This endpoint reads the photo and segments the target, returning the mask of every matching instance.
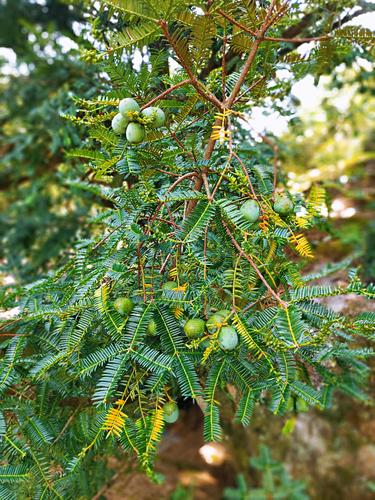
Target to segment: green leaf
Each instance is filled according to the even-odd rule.
[[[310,386],[305,384],[300,381],[294,381],[290,383],[291,389],[295,394],[303,399],[308,403],[315,406],[321,406],[321,394],[317,390]]]
[[[182,230],[176,234],[177,239],[181,240],[184,243],[190,243],[197,240],[201,236],[205,230],[207,226],[213,217],[215,213],[215,207],[211,202],[200,201],[189,216],[185,221],[183,225]]]

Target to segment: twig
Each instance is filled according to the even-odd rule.
[[[174,85],[167,89],[157,96],[152,99],[141,107],[141,111],[147,108],[156,102],[162,99],[174,90],[183,86],[191,83],[191,79],[186,79]]]
[[[228,227],[226,223],[222,220],[225,229],[232,242],[232,243],[239,252],[241,256],[242,256],[248,261],[255,271],[263,283],[274,298],[281,304],[283,308],[287,308],[287,303],[280,298],[280,297],[270,286],[251,257],[246,254],[238,243],[235,239]]]
[[[331,38],[331,34],[326,34],[321,36],[307,37],[295,37],[291,38],[266,36],[263,37],[263,41],[283,42],[299,44],[300,43],[304,43],[316,41],[323,41]],[[255,37],[257,35],[255,31],[250,29],[221,10],[217,11],[232,24],[238,27],[243,31]]]
[[[211,201],[213,200],[215,196],[217,191],[221,184],[224,178],[228,179],[225,175],[226,172],[229,166],[233,155],[231,154],[230,154],[222,172],[220,173],[222,174],[215,173],[220,176],[213,190],[211,197]]]
[[[261,42],[262,36],[262,28],[259,34],[253,43],[251,50],[247,59],[243,67],[239,77],[230,95],[224,102],[225,108],[229,109],[233,104],[235,99],[240,91],[241,87],[243,84],[250,69],[251,65],[252,65]]]
[[[258,198],[253,187],[251,179],[244,163],[238,155],[234,152],[233,151],[233,155],[237,160],[240,164],[243,171],[246,177],[250,187],[251,192],[254,198],[257,200]]]
[[[169,187],[167,192],[169,193],[170,192],[180,183],[184,180],[198,175],[197,174],[196,172],[190,172],[186,174],[185,174],[180,177]]]
[[[274,154],[273,163],[273,193],[275,193],[277,185],[278,171],[278,156],[279,148],[277,144],[271,140],[266,136],[260,133],[258,133],[262,140],[264,142],[269,145],[272,149]]]
[[[220,110],[222,110],[222,104],[216,97],[216,96],[204,88],[203,84],[199,81],[192,71],[190,67],[186,62],[179,49],[168,30],[168,25],[166,21],[160,19],[159,24],[165,37],[173,49],[179,60],[182,66],[186,72],[190,79],[190,83],[194,86],[199,94],[206,100],[210,101],[214,106]]]
[[[78,406],[74,411],[70,417],[68,419],[60,432],[52,443],[52,445],[56,443],[61,437],[65,432],[68,427],[74,418],[76,414],[80,409],[82,407]]]
[[[224,31],[223,44],[223,49],[222,47],[223,52],[222,59],[222,99],[225,100],[226,96],[226,46],[227,40],[226,31]]]
[[[183,143],[179,140],[175,132],[170,130],[169,129],[171,137],[175,140],[178,145],[185,153],[188,157],[194,161],[196,161],[196,159],[193,152],[189,152],[185,147]]]

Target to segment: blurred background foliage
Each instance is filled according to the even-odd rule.
[[[65,120],[60,114],[76,114],[78,105],[73,96],[90,99],[106,84],[106,78],[100,71],[100,63],[82,61],[78,46],[89,51],[93,44],[106,43],[105,34],[109,28],[120,31],[124,26],[97,2],[53,0],[38,1],[28,0],[2,0],[0,4],[0,126],[0,280],[4,307],[11,304],[17,287],[33,281],[58,263],[67,259],[76,239],[90,232],[90,219],[95,213],[99,202],[93,194],[74,189],[69,181],[91,175],[81,161],[66,154],[69,149],[81,146],[86,130]],[[296,99],[292,93],[293,82],[285,81],[275,94],[271,107],[287,117],[288,128],[275,136],[279,144],[281,160],[290,190],[296,192],[308,190],[312,182],[319,181],[328,189],[330,203],[327,207],[332,225],[329,232],[320,242],[318,253],[319,261],[339,259],[355,252],[360,252],[366,279],[375,278],[375,256],[374,185],[375,169],[374,138],[375,85],[372,65],[373,49],[359,53],[357,47],[345,54],[345,62],[336,67],[335,59],[314,83],[320,90],[316,101],[305,92],[305,99]],[[362,442],[375,439],[375,429],[367,425],[370,414],[366,413],[358,424],[346,402],[345,411],[349,426],[358,426],[361,437],[350,434],[351,430],[342,438],[334,430],[338,418],[332,418],[330,431],[317,419],[335,443]],[[375,461],[375,452],[372,448],[363,459],[364,464]],[[96,17],[93,33],[85,22],[88,15]],[[227,64],[235,67],[240,63],[237,55],[233,54]],[[228,498],[246,498],[228,490]],[[242,480],[237,489],[247,491],[247,484]],[[343,498],[336,483],[337,494],[328,498]],[[245,128],[241,133],[245,139],[249,131]],[[336,408],[330,417],[341,415]],[[257,434],[255,424],[250,441]],[[302,455],[295,452],[294,457],[303,460]],[[150,48],[157,51],[158,41]],[[127,62],[136,66],[134,57]],[[301,466],[300,474],[307,471]],[[307,444],[301,440],[301,448]],[[368,428],[362,432],[361,425]]]
[[[290,120],[287,132],[282,135],[282,162],[289,179],[288,185],[292,192],[301,192],[309,189],[312,183],[319,182],[325,186],[329,195],[330,204],[329,208],[332,225],[331,231],[336,241],[336,251],[338,255],[355,251],[361,253],[364,267],[366,279],[371,280],[375,275],[374,259],[375,227],[373,219],[375,205],[374,201],[375,185],[374,119],[375,111],[375,84],[371,64],[365,59],[361,57],[350,61],[348,65],[342,64],[331,75],[322,77],[319,84],[317,95],[312,96],[312,102],[297,102],[297,115]],[[324,254],[324,245],[320,249]]]
[[[85,174],[79,162],[72,161],[65,155],[65,151],[80,144],[84,131],[66,121],[59,114],[63,112],[76,112],[72,96],[77,95],[89,98],[96,93],[99,81],[95,66],[87,66],[80,60],[77,42],[85,46],[81,7],[58,1],[32,2],[23,0],[18,2],[1,2],[0,7],[0,44],[3,48],[3,54],[11,58],[12,63],[2,57],[2,77],[0,83],[1,162],[0,175],[0,259],[3,272],[12,275],[17,283],[24,283],[34,279],[41,270],[59,258],[61,252],[68,251],[79,230],[85,232],[84,218],[91,212],[93,200],[81,194],[73,193],[67,185],[67,180]]]

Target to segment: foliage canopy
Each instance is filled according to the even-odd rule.
[[[66,116],[70,121],[87,127],[88,135],[79,149],[70,150],[69,156],[88,163],[88,176],[69,181],[70,187],[103,199],[103,207],[91,220],[96,232],[80,240],[63,267],[22,289],[20,316],[1,325],[5,336],[1,361],[0,445],[7,464],[0,468],[1,498],[64,498],[89,497],[104,478],[103,462],[118,446],[136,457],[144,471],[154,478],[153,461],[164,428],[163,407],[166,402],[192,398],[204,411],[204,438],[209,442],[222,438],[219,400],[229,384],[235,388],[235,420],[249,426],[255,406],[261,403],[278,416],[297,409],[298,401],[320,408],[329,408],[334,389],[367,401],[361,386],[369,371],[364,361],[373,351],[356,346],[358,337],[372,338],[375,318],[370,312],[348,319],[324,306],[324,297],[352,293],[374,298],[375,287],[361,283],[357,269],[349,269],[348,287],[317,286],[316,280],[351,263],[333,263],[312,274],[303,273],[303,265],[314,257],[306,232],[313,227],[324,228],[321,206],[326,202],[324,188],[315,184],[305,196],[292,197],[284,188],[276,141],[265,136],[251,139],[242,127],[249,106],[278,100],[288,93],[290,87],[277,79],[277,69],[287,68],[297,79],[311,73],[317,78],[353,50],[363,50],[370,45],[370,33],[364,29],[336,25],[351,2],[338,2],[329,10],[319,1],[301,7],[300,2],[212,1],[208,2],[111,0],[103,2],[106,18],[126,27],[109,33],[94,21],[95,33],[108,46],[100,52],[85,49],[83,57],[98,64],[107,76],[96,96],[77,96],[78,114]],[[146,125],[146,137],[140,145],[133,145],[109,128],[121,98],[134,97],[143,109],[155,104],[165,111],[168,123],[161,129],[152,129],[137,112],[131,118]],[[189,318],[205,319],[221,309],[229,311],[215,332],[189,339],[182,329]],[[227,351],[219,341],[220,329],[230,324],[240,337],[238,347]],[[261,215],[253,223],[246,219],[239,208],[249,199],[256,201]],[[127,57],[147,44],[149,57],[136,72]],[[129,315],[118,313],[113,302],[124,295],[136,304]],[[300,56],[294,49],[309,40],[315,43],[308,57]],[[292,209],[280,211],[274,202],[281,193]],[[179,65],[173,73],[166,71],[170,57]],[[147,329],[153,320],[157,331],[150,336]]]

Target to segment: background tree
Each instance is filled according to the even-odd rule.
[[[59,115],[63,112],[75,112],[77,107],[72,100],[74,93],[84,98],[94,95],[100,80],[94,67],[89,67],[79,60],[78,40],[83,48],[86,42],[73,31],[73,24],[79,25],[84,30],[82,9],[56,1],[50,1],[45,4],[26,1],[16,2],[3,2],[0,7],[0,46],[14,50],[17,68],[9,68],[5,61],[3,67],[6,71],[1,84],[1,117],[2,135],[1,139],[2,163],[0,174],[1,240],[1,270],[6,274],[11,274],[18,283],[30,281],[57,258],[61,252],[68,251],[76,236],[79,225],[85,234],[85,227],[81,222],[87,215],[94,198],[80,195],[67,186],[69,179],[85,175],[78,162],[70,161],[65,154],[66,149],[79,145],[83,132],[68,123]]]

